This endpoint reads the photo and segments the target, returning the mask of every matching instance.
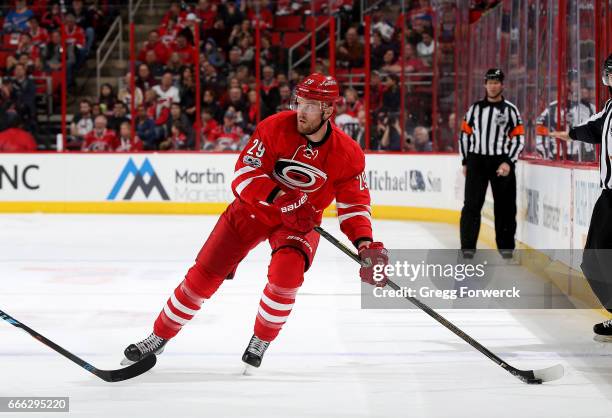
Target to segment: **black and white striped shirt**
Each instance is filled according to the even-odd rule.
[[[610,158],[612,158],[612,99],[609,99],[602,110],[594,115],[582,124],[574,127],[570,129],[569,135],[572,139],[593,144],[601,144],[600,163],[600,173],[601,187],[605,189],[612,189],[612,171]]]
[[[516,163],[519,155],[524,146],[524,127],[517,106],[504,99],[499,102],[489,102],[486,98],[473,104],[465,115],[461,128],[460,141],[460,151],[465,165],[468,154],[493,155],[505,155],[512,164]]]

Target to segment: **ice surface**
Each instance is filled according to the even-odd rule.
[[[322,240],[316,259],[299,294],[294,311],[278,339],[270,346],[261,369],[245,377],[240,357],[250,337],[260,295],[265,284],[270,248],[265,243],[256,248],[239,268],[235,280],[224,283],[214,298],[206,302],[198,316],[169,344],[154,370],[134,380],[114,384],[104,383],[5,322],[0,324],[0,396],[70,396],[71,417],[396,417],[609,417],[612,413],[612,346],[592,341],[591,325],[603,318],[595,312],[583,310],[443,311],[445,316],[503,358],[518,368],[544,368],[561,361],[567,373],[560,381],[538,386],[524,385],[418,310],[360,310],[360,287],[354,262]],[[124,346],[148,335],[157,314],[189,266],[217,218],[200,216],[84,215],[0,215],[0,308],[100,368],[118,368]],[[456,226],[428,223],[376,221],[375,233],[390,248],[451,248],[459,245]],[[340,237],[336,220],[326,218],[323,226]],[[31,413],[28,417],[50,415]]]

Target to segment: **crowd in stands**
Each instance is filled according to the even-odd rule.
[[[61,79],[62,61],[61,57],[62,25],[65,34],[68,82],[73,83],[75,73],[88,57],[98,36],[105,31],[109,20],[116,12],[115,7],[105,1],[87,2],[83,0],[60,1],[39,0],[35,1],[16,0],[6,3],[0,10],[0,132],[10,129],[21,129],[35,135],[38,130],[37,105],[45,96],[57,94]]]
[[[402,21],[398,2],[383,2],[371,11],[372,29],[370,42],[371,54],[370,95],[370,115],[366,115],[363,100],[359,98],[355,89],[349,87],[344,89],[344,105],[340,107],[336,123],[353,136],[364,146],[365,126],[370,116],[370,136],[369,149],[385,151],[433,151],[431,130],[432,124],[432,86],[434,66],[434,53],[436,49],[433,23],[434,17],[430,0],[407,1]],[[356,24],[347,29],[337,51],[337,62],[340,82],[363,72],[365,44]],[[402,70],[405,76],[404,102],[406,111],[402,116],[400,110],[402,101],[400,84]],[[405,37],[402,43],[402,25]]]
[[[290,15],[305,16],[302,25],[313,10],[324,15],[328,6],[341,18],[341,38],[336,47],[336,72],[342,87],[342,98],[334,117],[337,124],[365,147],[365,124],[370,123],[369,149],[384,151],[432,151],[432,81],[436,55],[441,53],[434,30],[434,16],[430,0],[406,0],[405,19],[400,19],[398,2],[384,1],[368,13],[372,16],[370,113],[366,115],[364,103],[364,34],[358,13],[351,13],[355,2],[343,0],[305,2],[286,0],[201,0],[172,2],[157,28],[148,32],[146,42],[138,45],[134,75],[127,73],[115,83],[102,85],[97,97],[82,100],[69,126],[68,149],[85,151],[144,150],[194,150],[198,143],[203,151],[233,151],[242,149],[255,127],[258,115],[255,69],[255,24],[261,27],[261,81],[259,113],[261,118],[289,108],[293,88],[310,68],[287,69],[287,50],[278,41],[274,28],[277,17]],[[40,91],[36,76],[49,75],[57,87],[61,66],[61,26],[63,22],[68,48],[68,78],[71,83],[77,70],[82,66],[115,10],[103,1],[88,0],[36,1],[15,0],[15,6],[3,17],[3,39],[15,48],[2,68],[2,87],[0,91],[1,129],[19,124],[32,132],[36,130],[36,93]],[[317,70],[328,72],[329,55],[318,51]],[[400,82],[402,70],[405,75],[404,103],[407,110],[400,115],[401,93]],[[196,97],[196,72],[200,75],[201,97]],[[195,115],[199,99],[201,115]],[[201,44],[195,46],[197,30]],[[402,25],[406,37],[402,43]],[[256,2],[260,5],[257,17]]]

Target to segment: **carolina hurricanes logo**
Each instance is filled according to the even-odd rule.
[[[273,176],[283,184],[292,189],[298,189],[306,193],[310,193],[315,191],[322,187],[327,178],[326,173],[317,168],[302,162],[294,160],[281,158],[276,163],[274,169]]]

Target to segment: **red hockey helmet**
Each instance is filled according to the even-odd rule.
[[[331,76],[326,76],[319,73],[313,73],[308,76],[295,87],[295,96],[298,97],[310,100],[315,100],[334,105],[339,100],[339,87],[335,78]]]

